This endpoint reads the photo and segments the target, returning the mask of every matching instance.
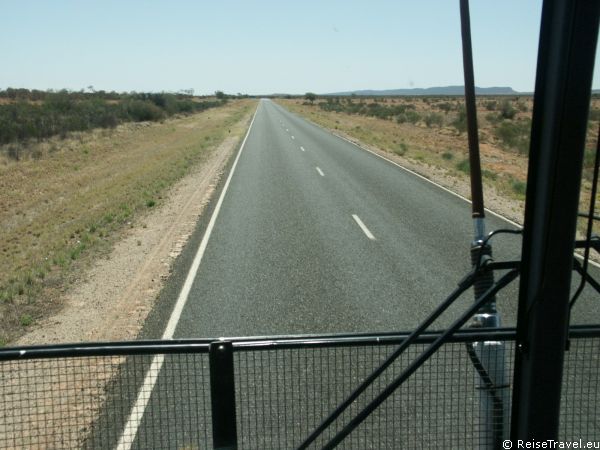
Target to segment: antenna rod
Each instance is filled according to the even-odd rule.
[[[471,188],[472,208],[472,216],[474,220],[475,236],[475,241],[479,241],[483,239],[485,234],[485,217],[480,157],[477,119],[473,62],[471,38],[469,4],[467,0],[460,0],[461,29],[462,41],[464,76],[465,100],[468,135]]]

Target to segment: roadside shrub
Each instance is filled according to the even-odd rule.
[[[528,111],[528,107],[526,103],[522,101],[518,101],[520,102],[517,102],[517,108],[522,112],[526,112]]]
[[[584,153],[583,170],[583,175],[586,180],[591,181],[593,180],[593,170],[595,162],[596,152],[596,148],[586,148]]]
[[[0,97],[15,99],[14,103],[0,104],[0,144],[7,144],[34,139],[39,141],[54,136],[66,137],[69,132],[88,130],[94,128],[115,128],[119,123],[131,121],[151,121],[160,120],[172,114],[197,112],[224,104],[227,100],[196,102],[185,96],[163,93],[144,93],[122,94],[99,92],[89,93],[61,91],[57,92],[48,92],[21,90],[0,91]],[[15,153],[11,154],[8,148],[9,156],[16,159],[22,156]]]
[[[470,166],[469,159],[465,158],[460,161],[455,165],[456,169],[463,173],[470,174]]]
[[[447,152],[443,152],[441,156],[442,156],[443,159],[449,161],[453,159],[454,157],[453,153],[446,151]]]
[[[311,103],[312,104],[313,104],[317,97],[316,93],[308,92],[305,94],[305,99]]]
[[[424,119],[425,122],[428,128],[429,127],[435,126],[439,127],[443,126],[443,117],[441,114],[435,113],[431,113],[427,115],[426,115]]]
[[[497,178],[497,173],[494,172],[486,169],[482,169],[482,176],[491,180],[496,180]]]
[[[515,150],[521,154],[527,154],[529,150],[529,145],[531,125],[531,119],[523,119],[515,122],[503,121],[498,125],[494,131],[495,135],[500,139],[505,147]]]
[[[586,148],[584,152],[584,156],[583,167],[589,169],[593,168],[594,166],[596,154],[596,149],[592,148]]]
[[[489,111],[495,111],[497,107],[497,101],[493,100],[492,100],[485,102],[485,108]]]
[[[512,120],[516,114],[516,110],[508,99],[505,99],[502,103],[500,107],[500,115],[503,119]]]
[[[133,121],[141,122],[142,121],[156,121],[161,119],[164,117],[161,109],[151,102],[139,100],[129,100],[122,105],[126,115]]]
[[[20,324],[25,327],[30,326],[33,322],[33,318],[28,314],[23,314],[20,318]]]
[[[489,113],[485,115],[485,119],[492,124],[496,124],[502,120],[502,117],[499,115],[501,114],[493,113]]]
[[[520,197],[524,197],[526,194],[526,187],[527,187],[525,182],[512,178],[510,180],[510,184],[512,191]]]
[[[420,114],[415,111],[410,110],[406,112],[406,118],[409,123],[414,124],[418,122],[421,118]]]
[[[408,149],[407,143],[401,142],[398,146],[393,149],[394,153],[399,154],[397,155],[403,156],[407,153]]]
[[[463,106],[459,111],[457,116],[453,122],[452,123],[452,124],[460,134],[466,131],[467,129],[467,123],[466,110]]]
[[[436,106],[446,114],[453,109],[453,105],[451,103],[447,102],[441,102],[440,104],[439,102]]]

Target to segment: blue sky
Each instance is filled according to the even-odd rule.
[[[458,0],[364,1],[214,1],[129,1],[3,0],[3,22],[0,28],[0,51],[3,63],[0,72],[0,88],[13,87],[78,90],[93,84],[95,89],[123,91],[174,91],[191,88],[199,95],[221,90],[230,93],[263,94],[277,92],[295,93],[438,86],[463,84]],[[471,0],[476,85],[481,86],[510,86],[519,91],[533,91],[541,6],[541,0]],[[593,87],[600,87],[596,76]]]

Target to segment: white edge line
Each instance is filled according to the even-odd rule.
[[[318,167],[316,167],[316,170],[319,174],[320,175],[323,177],[324,177],[324,174],[322,170]]]
[[[471,204],[473,204],[471,200],[437,183],[412,170],[405,167],[386,157],[368,149],[363,147],[349,139],[336,133],[330,132],[335,136],[347,142],[360,149],[368,152],[398,167],[403,170],[412,174],[455,196]],[[515,222],[501,214],[487,208],[485,208],[485,211],[507,222],[518,229],[523,229],[523,225]],[[589,258],[588,263],[600,269],[600,264],[590,259]],[[576,252],[574,252],[574,256],[583,261],[583,256]],[[316,126],[323,129],[324,131],[328,131],[317,124],[313,124]]]
[[[449,189],[414,171],[405,167],[394,161],[386,157],[366,148],[351,140],[322,126],[307,118],[293,113],[284,108],[282,105],[275,104],[287,113],[292,115],[311,124],[319,129],[349,143],[357,148],[370,153],[392,164],[409,173],[410,173],[459,198],[470,204],[473,204],[471,200]],[[508,223],[517,228],[522,229],[523,225],[513,221],[505,216],[492,210],[485,208],[485,211]],[[600,269],[600,264],[590,259],[588,263]],[[583,256],[576,252],[574,254],[576,258],[583,260]]]
[[[361,146],[355,142],[345,137],[333,132],[331,134],[351,144],[360,149],[368,152],[400,168],[403,170],[412,174],[461,199],[472,205],[471,200],[451,190],[412,170],[403,166],[396,162],[386,157],[366,148]],[[520,229],[522,229],[522,225],[515,222],[499,213],[486,208],[485,211],[499,218]]]
[[[356,214],[352,214],[353,219],[354,219],[359,226],[367,237],[371,240],[377,240],[374,236],[362,221]]]
[[[187,300],[213,229],[230,182],[249,135],[258,110],[258,105],[249,127],[222,191],[194,259],[163,334],[162,339],[172,339],[178,322]],[[116,450],[129,450],[135,440],[146,407],[164,361],[164,355],[155,355],[138,394],[135,404],[132,409],[117,446]]]

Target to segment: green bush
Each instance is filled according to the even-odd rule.
[[[485,102],[485,108],[489,111],[495,111],[497,107],[497,101],[493,100],[492,100]]]
[[[412,124],[414,124],[418,122],[421,118],[420,114],[415,111],[410,110],[406,112],[406,117],[408,122]]]
[[[408,149],[408,147],[406,143],[402,142],[397,147],[393,149],[394,153],[399,154],[397,155],[403,156],[407,153]]]
[[[452,125],[456,128],[459,133],[464,133],[467,129],[467,121],[466,110],[463,106],[459,111],[457,116],[455,119],[452,123]]]
[[[144,121],[158,121],[164,117],[163,110],[152,102],[133,99],[124,103],[123,107],[125,114],[129,117],[131,121],[135,121],[139,122]]]
[[[531,119],[523,119],[516,121],[503,121],[495,128],[494,133],[502,142],[505,147],[513,149],[522,154],[527,154],[529,150],[529,145],[531,126]]]
[[[460,161],[455,165],[456,169],[463,173],[470,174],[470,164],[469,159],[465,158]]]
[[[524,197],[526,194],[526,183],[522,181],[512,178],[510,180],[510,185],[512,189],[512,191],[520,197]]]
[[[595,160],[596,154],[596,149],[590,148],[586,148],[584,152],[584,158],[583,167],[587,169],[590,169],[594,167]]]
[[[489,113],[485,115],[485,119],[492,124],[495,124],[501,121],[502,119],[501,115],[499,114],[493,113]]]
[[[317,95],[311,92],[307,92],[305,95],[305,99],[309,101],[310,101],[311,104],[316,100],[317,96]]]
[[[20,322],[22,326],[26,327],[31,325],[33,323],[33,319],[30,315],[26,314],[23,314],[20,318]]]
[[[447,152],[443,152],[442,155],[441,155],[444,160],[448,160],[449,161],[453,159],[454,157],[453,153],[446,151]]]
[[[502,103],[500,107],[500,116],[504,119],[512,120],[515,116],[517,111],[513,107],[511,103],[508,99],[505,99]]]
[[[443,121],[444,123],[443,117],[441,114],[435,113],[431,113],[427,115],[426,115],[424,119],[425,122],[428,128],[429,127],[435,126],[439,127],[443,126]]]
[[[102,91],[91,94],[65,91],[50,92],[8,89],[0,92],[0,97],[8,98],[15,101],[0,105],[0,144],[7,144],[34,139],[40,141],[52,136],[66,137],[69,132],[88,130],[94,128],[115,128],[119,123],[131,121],[152,121],[161,120],[167,116],[179,113],[192,113],[221,105],[227,100],[216,101],[194,102],[191,98],[179,95],[162,93],[107,94]],[[11,158],[20,159],[20,147],[9,147],[7,150]]]
[[[496,173],[486,169],[482,169],[482,176],[491,180],[495,180],[497,179],[497,175]]]
[[[447,113],[453,109],[454,107],[451,103],[447,102],[442,102],[436,105],[436,106],[445,113]]]

